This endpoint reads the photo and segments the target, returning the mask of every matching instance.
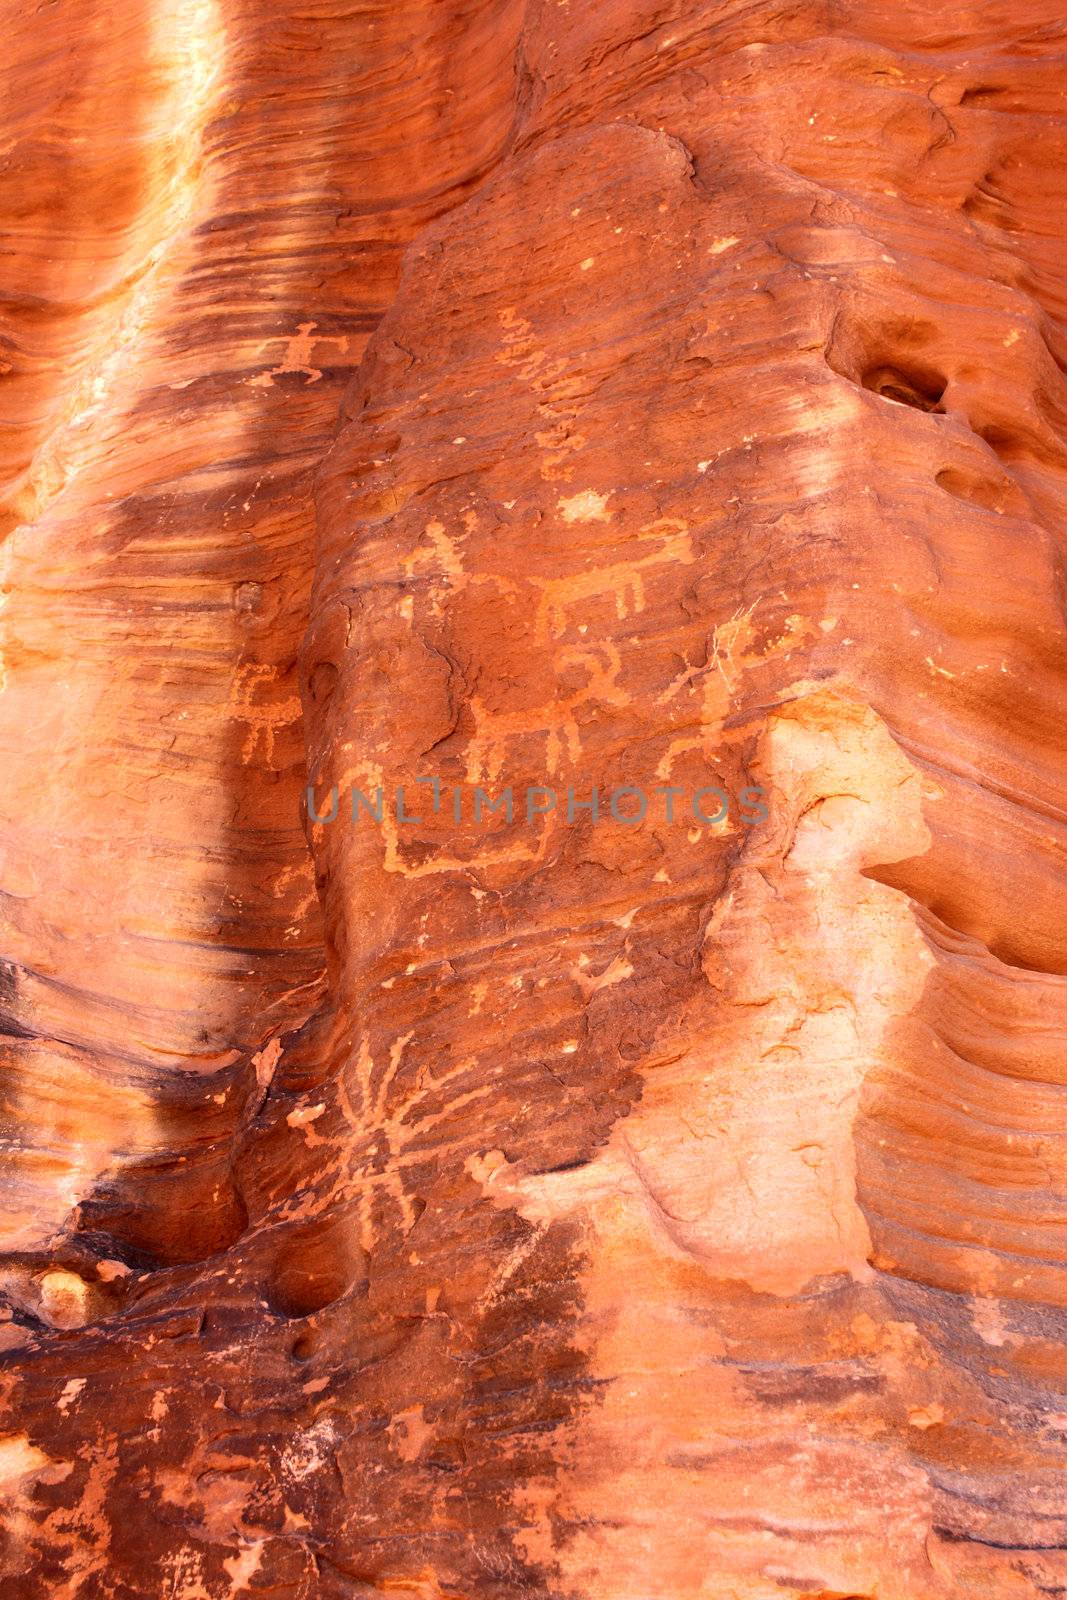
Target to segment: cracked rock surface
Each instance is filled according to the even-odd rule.
[[[365,0],[350,10],[317,0],[64,0],[5,12],[15,90],[3,108],[0,712],[0,1595],[6,1600],[328,1600],[385,1595],[401,1600],[1032,1600],[1067,1592],[1067,29],[1053,0],[684,3],[680,0]]]

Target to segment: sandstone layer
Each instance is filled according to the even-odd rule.
[[[1067,29],[1052,2],[685,4],[680,0],[365,0],[355,9],[194,0],[7,8],[13,89],[4,111],[2,817],[1,1595],[28,1600],[223,1600],[232,1595],[507,1600],[1024,1600],[1067,1593],[1067,660]],[[654,797],[643,816],[603,814],[621,788]],[[716,785],[731,803],[709,824],[689,801]],[[516,804],[475,815],[474,790]]]

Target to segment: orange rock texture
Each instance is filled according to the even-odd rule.
[[[3,260],[0,1127],[0,1595],[6,1600],[521,1600],[1026,1600],[1067,1594],[1067,33],[1054,0],[750,0],[304,0],[58,0],[5,10],[10,89],[3,111]]]

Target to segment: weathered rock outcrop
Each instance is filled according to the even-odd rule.
[[[262,6],[64,2],[12,19],[15,92],[5,122],[3,756],[3,1128],[0,1595],[115,1600],[365,1596],[571,1600],[935,1600],[1067,1593],[1067,763],[1064,746],[1067,494],[1067,53],[1052,3],[688,5],[679,0]]]

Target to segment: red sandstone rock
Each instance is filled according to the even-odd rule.
[[[365,1596],[571,1600],[927,1600],[1053,1596],[1067,1588],[1067,1132],[1063,540],[1067,499],[1064,30],[1052,4],[684,6],[678,0],[237,10],[218,0],[138,6],[11,14],[16,92],[7,110],[3,665],[4,1168],[0,1595],[115,1600]],[[724,819],[693,814],[693,795],[721,785]]]

